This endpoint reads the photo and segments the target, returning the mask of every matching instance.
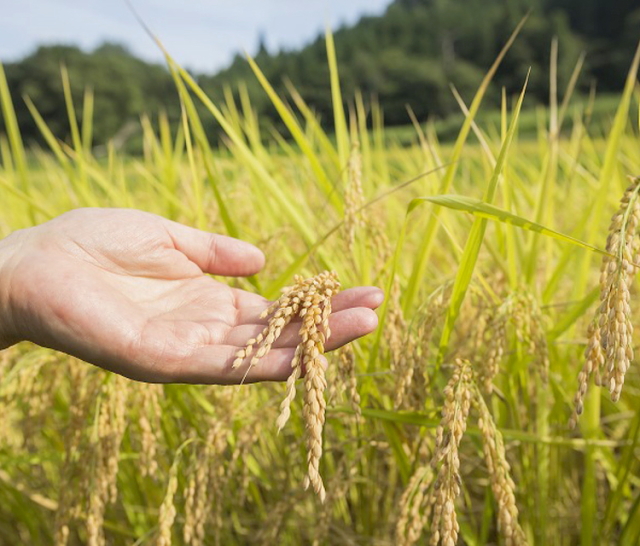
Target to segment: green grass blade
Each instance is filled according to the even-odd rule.
[[[23,98],[39,130],[60,164],[67,170],[70,166],[68,158],[64,152],[60,143],[54,135],[32,101],[28,96],[24,96]]]
[[[335,131],[337,143],[338,153],[342,167],[346,167],[350,152],[349,136],[343,102],[337,60],[333,35],[330,29],[327,29],[326,36],[326,43],[327,55],[330,73],[331,87],[331,93],[333,106]]]
[[[624,91],[619,104],[611,131],[608,138],[604,161],[599,177],[597,194],[602,197],[607,196],[612,189],[619,189],[610,187],[615,179],[614,175],[618,164],[617,156],[628,119],[631,101],[636,82],[640,60],[640,43],[634,57],[633,63],[628,76]],[[601,226],[600,221],[603,215],[604,206],[608,199],[598,197],[594,202],[594,206],[587,232],[587,242],[591,243],[597,239]],[[587,280],[585,275],[580,275],[576,291],[584,292]],[[588,271],[591,256],[586,255],[583,261],[581,271]]]
[[[94,95],[92,90],[88,88],[85,91],[83,102],[81,136],[82,144],[86,154],[90,153],[92,146],[93,130]]]
[[[65,65],[61,65],[61,73],[63,89],[63,93],[68,117],[72,140],[75,149],[78,154],[81,154],[83,150],[79,127],[76,115],[71,89],[68,71]]]
[[[206,221],[204,216],[203,201],[203,189],[196,164],[194,149],[192,144],[191,133],[189,129],[189,121],[184,104],[181,104],[181,118],[183,130],[185,137],[185,143],[188,163],[191,174],[191,186],[193,194],[193,199],[192,208],[195,209],[195,223],[197,228],[201,230],[205,229],[206,225]]]
[[[47,219],[52,219],[56,214],[42,203],[35,199],[30,195],[18,188],[2,177],[0,177],[0,186],[13,195],[26,203],[34,210],[39,212],[44,215]]]
[[[298,203],[294,202],[282,187],[268,172],[251,151],[241,136],[233,128],[219,110],[190,75],[173,61],[167,52],[167,60],[179,76],[201,101],[222,127],[236,147],[240,156],[265,185],[265,193],[269,194],[272,199],[282,207],[284,213],[293,223],[303,236],[306,241],[310,243],[315,239],[315,231],[309,224]]]
[[[334,166],[339,173],[343,168],[340,164],[340,159],[334,145],[327,134],[323,129],[318,118],[290,81],[285,81],[285,85],[295,105],[303,116],[312,134],[317,140],[322,151]]]
[[[29,194],[30,184],[25,151],[12,100],[6,77],[2,63],[0,63],[0,105],[9,144],[12,156],[12,162],[15,167],[21,186],[20,190],[25,194]],[[32,222],[35,222],[33,207],[28,209]]]
[[[322,165],[318,156],[314,151],[307,137],[288,107],[284,103],[277,94],[260,69],[252,58],[248,56],[247,59],[254,73],[276,109],[282,120],[305,156],[306,156],[313,172],[322,190],[338,213],[342,211],[342,205],[339,196],[334,190],[334,188]]]
[[[627,520],[621,532],[619,544],[623,546],[637,546],[640,540],[640,493],[637,493],[634,501],[630,508],[628,509]]]
[[[174,73],[174,78],[178,87],[179,93],[196,140],[203,151],[204,164],[210,186],[213,191],[220,215],[228,235],[238,238],[239,234],[239,230],[229,211],[226,203],[219,190],[212,163],[212,159],[213,155],[203,127],[192,99],[181,80]],[[182,134],[186,134],[186,127]]]

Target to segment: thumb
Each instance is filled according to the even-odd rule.
[[[205,273],[228,276],[246,276],[254,274],[261,270],[264,265],[265,259],[264,254],[258,248],[251,244],[231,237],[206,232],[165,219],[167,228],[175,248],[182,253]]]

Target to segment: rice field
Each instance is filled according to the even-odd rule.
[[[128,158],[111,145],[100,151],[91,146],[93,94],[74,106],[63,69],[72,139],[66,143],[50,132],[34,104],[29,104],[48,148],[25,148],[13,115],[11,94],[0,70],[0,100],[7,134],[0,135],[0,235],[43,222],[78,206],[139,208],[198,228],[246,239],[266,252],[267,266],[258,276],[229,282],[277,301],[286,286],[308,291],[318,273],[333,271],[343,287],[374,284],[386,289],[377,332],[328,355],[326,387],[313,392],[324,416],[303,410],[306,386],[294,364],[289,383],[234,386],[150,385],[131,381],[55,352],[24,343],[0,352],[0,544],[113,545],[412,545],[556,545],[637,544],[640,539],[640,379],[634,357],[633,327],[640,317],[635,276],[640,245],[638,187],[640,135],[637,87],[638,52],[614,118],[605,126],[590,124],[589,103],[573,100],[575,78],[540,111],[536,139],[518,137],[519,114],[528,96],[504,97],[500,124],[480,127],[473,122],[501,58],[489,70],[471,104],[460,103],[466,118],[454,143],[440,144],[432,126],[415,124],[415,145],[401,147],[385,136],[382,109],[360,96],[342,98],[331,35],[326,42],[333,94],[335,134],[328,135],[300,95],[277,96],[254,62],[251,66],[287,127],[281,134],[263,128],[244,93],[214,105],[185,71],[166,55],[182,104],[181,125],[173,129],[162,113],[141,120],[144,155]],[[323,343],[313,324],[325,324],[336,276],[327,273],[317,281],[330,295],[315,300],[317,320],[308,322],[308,338]],[[203,132],[199,111],[215,118],[225,134],[221,144]],[[322,457],[307,458],[321,445]],[[301,358],[313,362],[312,349]]]

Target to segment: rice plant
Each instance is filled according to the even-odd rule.
[[[288,97],[278,96],[253,60],[250,64],[287,130],[266,133],[245,96],[239,106],[230,92],[224,104],[213,104],[187,72],[166,55],[183,106],[180,126],[173,129],[162,114],[140,120],[144,155],[126,158],[109,145],[101,158],[92,149],[90,114],[80,118],[65,84],[72,140],[65,143],[50,131],[34,103],[26,99],[49,149],[25,148],[12,109],[13,100],[0,69],[0,98],[6,134],[0,135],[1,236],[83,206],[140,208],[192,226],[249,240],[266,251],[267,264],[261,275],[231,282],[276,301],[266,312],[267,326],[237,356],[237,365],[258,366],[289,319],[301,315],[300,341],[287,383],[228,386],[146,385],[105,372],[63,354],[23,343],[0,352],[0,545],[19,544],[239,544],[428,544],[633,545],[640,540],[638,457],[640,382],[633,360],[638,239],[638,178],[627,179],[640,171],[636,84],[640,49],[610,126],[591,126],[584,103],[573,104],[573,84],[540,115],[536,139],[519,137],[519,114],[526,103],[526,81],[519,97],[504,97],[500,125],[479,126],[474,119],[517,30],[467,106],[459,99],[465,119],[453,144],[440,143],[431,125],[416,124],[414,146],[399,146],[385,132],[380,107],[357,96],[345,111],[331,34],[326,37],[333,95],[335,135],[329,135],[294,88]],[[383,285],[386,295],[377,332],[330,355],[325,379],[321,358],[338,277],[342,286]],[[203,130],[199,107],[215,118],[226,135],[219,148]],[[295,411],[297,389],[302,389],[303,411]],[[569,115],[574,119],[569,133],[562,130]],[[592,373],[597,385],[586,389]]]

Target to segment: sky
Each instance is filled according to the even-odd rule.
[[[187,68],[201,72],[212,73],[228,65],[236,53],[255,53],[260,35],[264,36],[269,52],[298,47],[314,39],[328,24],[334,29],[345,23],[353,24],[363,15],[381,15],[392,0],[132,0],[132,4],[144,20],[178,62]],[[0,61],[7,62],[18,60],[33,51],[38,45],[56,43],[73,44],[89,50],[107,40],[125,44],[132,53],[146,60],[163,62],[157,47],[145,33],[124,0],[0,0]]]

